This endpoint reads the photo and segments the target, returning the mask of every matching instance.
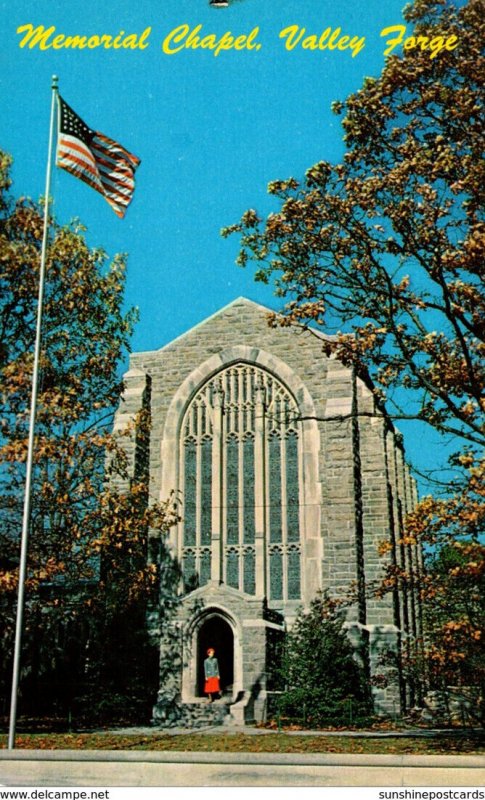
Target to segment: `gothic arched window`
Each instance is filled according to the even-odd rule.
[[[181,555],[186,591],[207,583],[211,577],[248,594],[266,593],[273,601],[298,600],[301,596],[300,499],[301,495],[300,442],[300,426],[296,402],[286,387],[275,377],[259,367],[240,362],[219,372],[201,387],[186,408],[181,429],[181,487],[183,492]]]

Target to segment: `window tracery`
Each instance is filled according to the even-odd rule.
[[[222,370],[201,387],[186,409],[181,427],[181,485],[183,492],[181,555],[186,590],[207,583],[211,577],[211,570],[230,586],[248,594],[257,594],[257,574],[267,570],[266,581],[270,600],[300,599],[301,593],[300,497],[302,492],[300,472],[300,441],[297,404],[286,388],[275,376],[257,366],[241,362]],[[214,539],[220,543],[221,568],[219,573],[214,558]],[[257,546],[258,523],[265,541],[266,558]]]

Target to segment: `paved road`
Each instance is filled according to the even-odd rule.
[[[19,751],[12,755],[4,751],[0,756],[0,784],[7,786],[250,786],[454,786],[478,787],[485,785],[485,759],[477,756],[385,756],[301,754],[243,754],[126,752],[112,751],[77,752],[69,751],[59,752]]]

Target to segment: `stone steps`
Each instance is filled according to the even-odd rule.
[[[224,699],[217,700],[210,704],[205,698],[198,701],[165,705],[157,704],[154,710],[153,724],[158,727],[177,727],[196,728],[221,725],[227,722],[230,715],[230,709],[231,703]]]
[[[204,701],[202,702],[186,703],[180,706],[181,712],[181,722],[188,727],[194,728],[199,727],[222,725],[229,714],[229,704],[223,701],[217,701],[210,703]]]

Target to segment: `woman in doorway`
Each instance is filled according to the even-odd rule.
[[[207,657],[204,661],[204,668],[205,682],[204,691],[208,696],[209,702],[213,702],[215,696],[220,697],[220,677],[218,660],[215,656],[215,650],[211,646],[207,651]]]

